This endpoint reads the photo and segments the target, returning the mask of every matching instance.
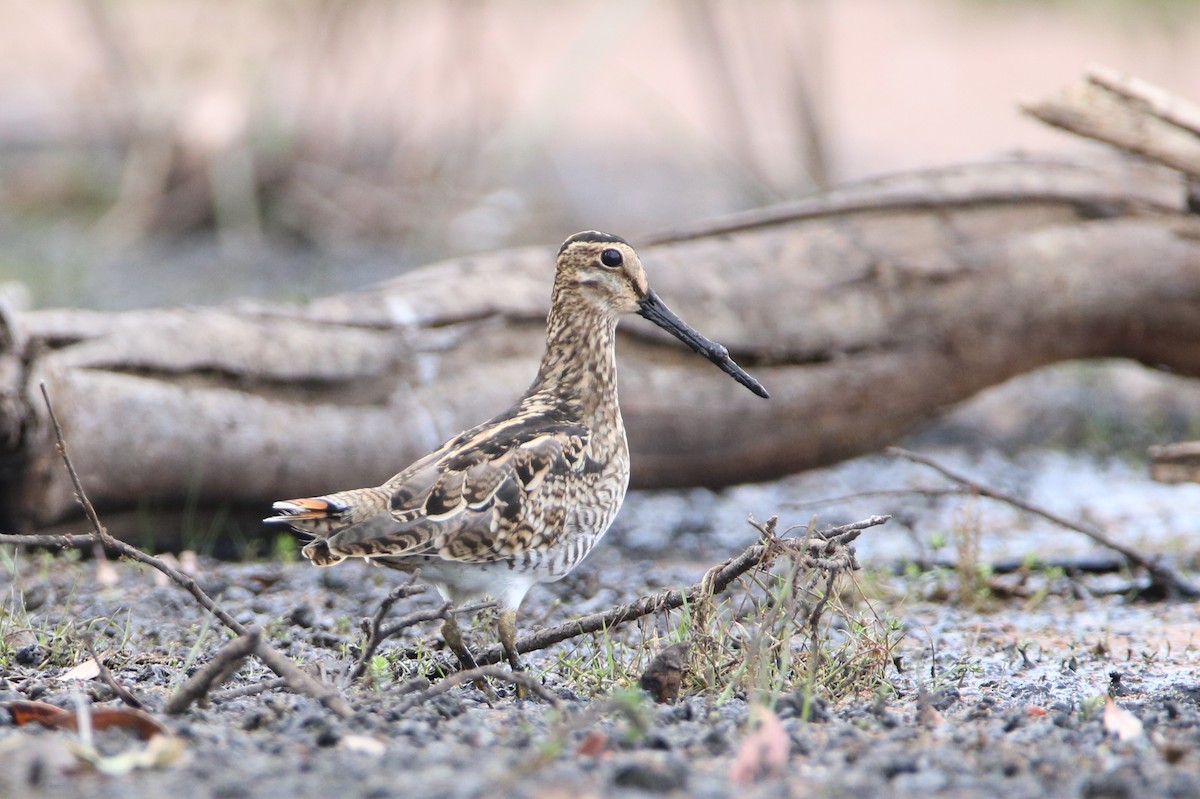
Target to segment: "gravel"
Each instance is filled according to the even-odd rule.
[[[0,712],[0,796],[201,797],[517,797],[650,796],[1125,797],[1200,796],[1200,678],[1194,655],[1200,632],[1195,603],[1138,603],[1110,590],[1133,584],[1129,575],[1078,577],[1033,573],[1011,577],[1025,595],[965,597],[955,591],[952,571],[888,576],[895,557],[930,554],[930,535],[972,500],[956,496],[906,507],[906,523],[867,531],[860,549],[871,570],[872,607],[904,629],[886,691],[821,699],[803,720],[803,697],[784,693],[773,704],[777,728],[757,721],[764,712],[745,697],[683,696],[676,705],[658,705],[611,685],[598,691],[577,682],[563,664],[575,653],[572,641],[526,657],[526,667],[560,698],[560,707],[514,697],[508,685],[462,686],[412,708],[398,689],[403,674],[345,691],[356,716],[342,721],[309,697],[278,690],[193,708],[168,718],[160,710],[175,688],[229,637],[189,596],[134,564],[116,563],[117,584],[100,585],[92,562],[25,552],[0,565],[1,629],[7,666],[0,667],[0,702],[35,699],[73,709],[81,696],[104,707],[119,704],[101,680],[63,681],[59,676],[83,658],[79,638],[87,630],[115,674],[183,744],[182,755],[168,764],[108,777],[80,764],[73,750],[76,733],[14,723]],[[798,497],[867,487],[856,473],[895,488],[899,466],[873,458],[766,486],[634,495],[606,544],[570,579],[534,590],[520,616],[525,628],[554,623],[666,586],[687,584],[755,539],[745,514],[806,523],[813,510],[789,510]],[[274,646],[330,681],[344,669],[360,639],[359,620],[369,616],[395,583],[395,574],[351,563],[321,571],[300,563],[226,563],[200,558],[196,577],[241,621],[260,625]],[[993,518],[976,503],[972,511],[990,552],[1040,551],[1047,537],[1069,554],[1090,546],[1022,520],[993,543],[1009,512]],[[1031,457],[1003,462],[1013,485],[1046,485],[1037,463],[1049,463],[1062,480],[1112,478],[1120,464]],[[1178,567],[1188,566],[1187,542],[1195,530],[1194,503],[1189,514],[1157,510],[1146,525],[1119,533],[1151,536]],[[96,746],[109,755],[145,747],[121,730],[96,730]],[[818,513],[823,526],[891,509],[865,498],[861,507]],[[253,657],[217,692],[274,678]],[[439,645],[437,621],[383,646]],[[987,476],[996,462],[947,449],[955,467]],[[785,765],[772,770],[757,747],[770,739],[784,747]],[[399,602],[392,615],[435,604],[435,597],[420,596]],[[1140,721],[1140,732],[1121,734],[1121,711]],[[1117,499],[1096,499],[1094,513],[1105,517]],[[467,636],[490,644],[488,628],[477,624]],[[677,616],[649,625],[664,634]],[[755,778],[734,784],[748,763]]]

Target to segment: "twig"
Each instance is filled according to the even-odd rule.
[[[273,679],[263,681],[213,694],[209,700],[214,704],[220,704],[238,698],[250,696],[288,686],[287,679],[277,677]]]
[[[813,559],[814,566],[823,567],[822,561],[839,548],[845,547],[867,529],[887,522],[891,516],[872,516],[865,520],[817,532],[803,540],[783,540],[773,539],[771,543],[751,545],[736,557],[714,567],[697,583],[684,590],[667,590],[643,596],[634,601],[522,636],[515,642],[519,653],[537,651],[575,637],[613,628],[657,612],[673,610],[688,604],[693,605],[703,596],[720,594],[738,578],[755,568],[764,567],[782,551],[793,551]],[[503,656],[502,647],[495,645],[474,657],[481,666],[499,663]],[[763,526],[751,519],[750,523],[762,533],[773,536],[775,521],[773,516]],[[446,672],[455,672],[455,664],[442,664]]]
[[[103,662],[95,649],[94,644],[90,635],[84,634],[83,641],[90,656],[97,665],[101,680],[112,689],[125,704],[136,709],[143,709],[143,703],[139,700],[123,685],[117,681]]]
[[[419,574],[418,570],[411,574],[408,580],[391,591],[380,604],[372,618],[364,621],[366,637],[359,656],[354,665],[347,671],[342,680],[342,685],[348,685],[358,678],[364,670],[366,664],[374,654],[378,646],[387,637],[380,634],[380,630],[383,620],[397,601],[426,591],[428,587],[413,584]]]
[[[435,697],[446,693],[453,688],[468,682],[479,681],[490,678],[505,681],[525,688],[556,708],[560,703],[559,699],[541,683],[538,678],[525,672],[515,672],[507,668],[494,665],[484,665],[474,668],[454,673],[399,705],[396,712],[402,713]]]
[[[94,507],[88,498],[69,455],[63,433],[44,382],[39,385],[55,435],[56,447],[62,458],[74,488],[76,497],[92,526],[95,536],[103,545],[134,561],[142,563],[160,571],[186,590],[207,610],[239,636],[246,634],[247,629],[202,590],[194,578],[173,568],[160,559],[146,554],[137,548],[111,536],[102,524]],[[306,674],[288,659],[272,648],[266,641],[260,640],[254,652],[271,670],[288,681],[289,686],[316,699],[336,714],[344,718],[352,717],[353,711],[337,691]]]
[[[930,458],[901,448],[891,447],[886,451],[890,454],[933,469],[952,481],[967,487],[974,493],[1012,506],[1045,519],[1061,527],[1083,534],[1097,543],[1122,555],[1130,564],[1143,569],[1149,574],[1153,586],[1163,591],[1166,595],[1187,598],[1200,598],[1200,590],[1190,584],[1165,564],[1146,556],[1134,549],[1111,538],[1098,529],[1071,520],[1020,499],[1008,493],[989,487],[958,473]]]
[[[232,630],[240,635],[245,634],[245,628],[201,589],[192,577],[177,570],[158,558],[148,555],[135,547],[111,536],[101,522],[96,511],[84,489],[69,455],[61,426],[58,420],[44,383],[41,383],[41,390],[55,435],[57,450],[62,458],[74,488],[75,495],[94,531],[91,541],[98,539],[107,547],[130,559],[152,567],[163,573],[194,596],[201,605]],[[48,536],[47,539],[61,538]]]
[[[1200,139],[1194,126],[1200,114],[1192,105],[1146,82],[1122,75],[1114,70],[1093,66],[1085,80],[1064,90],[1059,96],[1043,100],[1021,102],[1022,109],[1047,124],[1105,143],[1164,165],[1192,177],[1200,177]]]
[[[961,496],[971,493],[966,489],[959,487],[941,487],[937,488],[884,489],[876,490],[868,490],[798,502],[784,502],[780,505],[789,509],[798,510],[823,507],[863,499],[918,496],[931,499],[944,496]]]
[[[452,603],[446,602],[435,608],[423,609],[411,612],[385,628],[380,625],[387,609],[400,597],[397,591],[393,591],[384,602],[371,621],[367,625],[367,636],[359,656],[354,665],[347,672],[342,681],[342,685],[348,685],[361,676],[368,662],[373,656],[382,642],[414,624],[446,618],[452,608]],[[408,589],[411,586],[401,586]]]
[[[1088,82],[1103,88],[1143,108],[1157,118],[1200,136],[1200,107],[1149,82],[1100,64],[1091,64],[1085,69]]]
[[[443,620],[456,612],[451,602],[446,602],[436,607],[413,611],[399,618],[391,624],[381,629],[379,633],[379,641],[381,642],[398,634],[409,627],[419,623],[438,620]],[[463,609],[457,613],[468,613],[475,612]]]
[[[168,700],[163,709],[168,714],[178,714],[183,712],[195,702],[203,699],[214,685],[218,685],[230,677],[239,669],[246,658],[255,651],[261,640],[261,631],[257,626],[248,627],[245,633],[232,639],[217,651],[212,659],[182,684]]]
[[[1152,480],[1165,483],[1200,482],[1200,441],[1187,441],[1155,446],[1151,446],[1148,450]]]
[[[67,535],[39,534],[6,534],[0,534],[0,546],[5,544],[51,548],[74,549],[85,549],[96,544],[98,538],[93,534],[71,534]]]
[[[259,641],[254,653],[269,668],[286,681],[293,690],[313,697],[341,718],[346,719],[353,717],[354,711],[336,689],[316,679],[305,672],[292,661],[273,648],[265,641]]]

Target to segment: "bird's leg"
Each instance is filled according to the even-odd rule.
[[[518,672],[523,671],[516,647],[516,609],[511,608],[503,610],[499,618],[498,626],[500,639],[504,653],[513,671]]]
[[[445,618],[442,629],[442,635],[447,645],[459,660],[460,665],[463,670],[468,670],[476,668],[478,664],[464,643],[461,630],[454,615],[450,615]]]
[[[514,673],[523,672],[516,646],[516,608],[507,608],[502,611],[498,623],[499,636],[504,653]],[[516,696],[520,699],[524,699],[527,695],[527,687],[518,681],[515,685]]]

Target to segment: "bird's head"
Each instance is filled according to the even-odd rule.
[[[706,338],[673,313],[649,286],[643,266],[635,250],[623,239],[615,235],[593,231],[584,231],[571,236],[561,246],[557,258],[556,292],[569,291],[580,301],[604,314],[614,317],[624,314],[637,313],[667,331],[710,360],[736,380],[761,397],[769,397],[764,387],[731,359],[726,348]]]

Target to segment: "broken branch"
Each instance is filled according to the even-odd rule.
[[[667,590],[643,596],[634,601],[522,636],[515,643],[519,653],[537,651],[575,637],[613,628],[657,612],[675,610],[687,604],[695,604],[700,598],[721,593],[738,578],[756,568],[765,568],[782,552],[791,552],[802,559],[802,565],[823,568],[827,566],[827,559],[837,551],[845,552],[852,559],[847,546],[868,528],[886,523],[892,517],[876,515],[854,523],[814,532],[803,539],[784,540],[773,537],[777,521],[774,516],[761,526],[751,518],[750,524],[769,538],[768,543],[750,545],[741,554],[709,570],[702,579],[685,590]],[[474,658],[482,666],[498,663],[503,657],[502,647],[494,645]],[[447,663],[442,665],[447,673],[455,671],[454,665]]]
[[[95,509],[88,497],[69,454],[63,432],[56,415],[44,382],[41,391],[55,435],[56,447],[63,460],[78,500],[92,526],[94,534],[88,543],[96,541],[130,559],[147,565],[161,572],[190,593],[198,602],[231,630],[243,637],[248,630],[206,593],[192,577],[170,566],[161,559],[148,555],[137,548],[111,536],[101,522]],[[260,639],[254,653],[275,673],[286,680],[293,689],[313,697],[342,718],[350,718],[354,712],[337,691],[306,674],[287,658],[271,647],[269,643]]]
[[[1111,538],[1096,528],[1071,520],[1018,498],[1011,494],[984,485],[955,471],[928,457],[904,449],[892,447],[886,450],[890,454],[933,469],[952,481],[968,488],[975,494],[998,501],[1045,519],[1056,525],[1082,534],[1099,544],[1120,554],[1133,566],[1144,569],[1151,578],[1152,586],[1161,590],[1167,596],[1190,598],[1200,597],[1200,590],[1190,584],[1168,566],[1141,553]]]

